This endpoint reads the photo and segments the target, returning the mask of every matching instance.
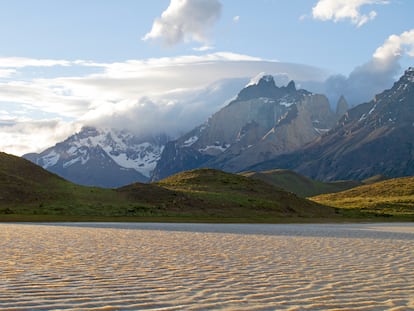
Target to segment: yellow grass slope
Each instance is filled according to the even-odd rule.
[[[404,177],[386,180],[368,185],[361,186],[337,193],[326,194],[317,196],[310,198],[314,201],[319,203],[341,208],[353,209],[357,209],[369,212],[374,212],[378,214],[399,215],[404,215],[414,217],[414,177]]]

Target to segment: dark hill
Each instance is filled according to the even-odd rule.
[[[61,185],[65,184],[65,181],[61,178],[41,168],[27,160],[1,152],[0,155],[0,205],[10,204],[14,205],[15,204],[34,202],[41,202],[45,200],[51,200],[56,199],[62,195],[67,195],[61,191]]]

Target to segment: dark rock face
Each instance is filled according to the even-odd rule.
[[[282,155],[263,163],[250,167],[250,169],[258,170],[274,168],[289,168],[315,179],[323,180],[356,179],[361,180],[377,174],[381,174],[391,177],[414,175],[414,68],[409,68],[393,87],[375,96],[373,100],[350,109],[342,118],[337,126],[326,134],[293,153]]]
[[[336,113],[339,118],[343,116],[347,111],[349,108],[349,106],[344,96],[342,95],[338,101],[336,108]]]
[[[244,101],[262,97],[271,98],[278,98],[282,97],[286,95],[295,95],[296,91],[296,87],[294,81],[290,81],[286,87],[277,87],[272,76],[266,75],[259,80],[257,84],[252,84],[247,86],[238,93],[237,100],[240,101]]]
[[[185,147],[181,147],[177,145],[177,141],[172,141],[167,143],[163,151],[162,156],[163,159],[169,159],[169,161],[159,161],[153,174],[153,180],[159,180],[163,178],[174,174],[177,172],[189,170],[202,166],[202,164],[207,162],[212,156],[207,155],[200,152],[193,148]]]
[[[272,76],[263,76],[259,81],[250,84],[240,91],[236,99],[215,114],[204,124],[198,127],[171,143],[164,149],[153,175],[153,180],[157,180],[181,171],[202,167],[216,168],[230,172],[237,172],[248,166],[271,158],[278,154],[285,153],[296,149],[311,141],[332,127],[337,120],[336,114],[331,111],[329,103],[325,96],[311,93],[304,90],[297,90],[292,80],[286,87],[277,87]]]

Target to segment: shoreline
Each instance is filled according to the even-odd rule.
[[[0,223],[20,223],[43,222],[47,223],[56,222],[104,222],[125,223],[129,222],[134,223],[143,223],[147,222],[162,223],[201,223],[234,224],[238,223],[245,224],[315,224],[331,223],[333,224],[348,223],[395,223],[397,222],[410,223],[414,222],[414,217],[406,216],[385,216],[353,217],[324,218],[294,217],[286,217],[282,218],[268,217],[263,218],[253,217],[206,217],[184,216],[101,216],[79,215],[36,215],[14,214],[0,215]]]

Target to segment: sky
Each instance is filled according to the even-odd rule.
[[[138,135],[154,135],[165,132],[173,138],[203,122],[213,113],[225,105],[253,77],[262,73],[273,74],[279,87],[294,79],[298,87],[327,95],[333,108],[342,94],[352,106],[369,100],[376,94],[389,87],[410,66],[414,66],[414,0],[165,0],[147,1],[125,0],[0,0],[0,151],[20,155],[30,152],[39,152],[64,139],[86,125],[127,129]]]

